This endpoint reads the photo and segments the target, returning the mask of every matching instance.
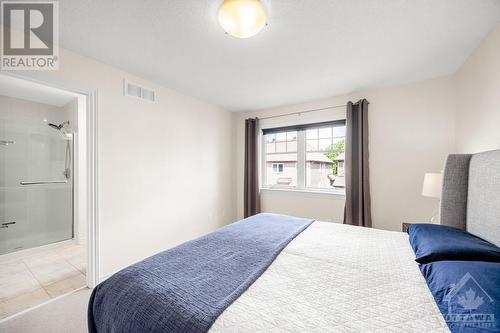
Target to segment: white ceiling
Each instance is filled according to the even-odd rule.
[[[0,95],[11,97],[54,106],[61,107],[65,105],[79,96],[69,92],[43,85],[30,81],[13,77],[8,75],[0,74]]]
[[[356,91],[376,86],[414,81],[450,74],[457,70],[485,36],[500,20],[500,0],[263,0],[267,8],[269,25],[253,38],[242,40],[225,35],[216,21],[216,12],[221,0],[87,0],[60,0],[60,37],[62,46],[190,95],[233,111],[246,111],[294,103]]]

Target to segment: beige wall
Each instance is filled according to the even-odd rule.
[[[344,204],[344,197],[337,194],[330,194],[310,192],[299,192],[279,190],[270,190],[266,189],[261,191],[261,209],[265,212],[271,212],[307,218],[314,218],[322,221],[342,223]]]
[[[455,86],[452,76],[415,83],[383,88],[295,105],[254,112],[239,114],[237,126],[238,165],[237,169],[238,205],[238,217],[243,215],[242,199],[244,120],[249,117],[260,117],[345,104],[349,100],[356,101],[361,98],[367,98],[370,103],[369,115],[370,137],[370,158],[372,194],[372,210],[374,227],[391,230],[400,230],[402,221],[427,221],[435,214],[438,204],[434,199],[422,197],[421,192],[423,177],[426,172],[440,172],[446,155],[455,150]],[[337,195],[306,193],[288,193],[280,191],[262,191],[262,207],[264,211],[290,214],[337,222],[342,221],[344,204],[344,197]],[[282,122],[287,125],[299,122],[310,122],[337,119],[345,116],[344,108],[336,108],[320,112],[282,118]],[[271,124],[265,120],[265,128],[279,125],[280,118],[273,118]]]
[[[234,208],[233,135],[233,114],[114,68],[66,50],[60,50],[60,71],[47,72],[19,73],[44,81],[64,86],[98,90],[99,180],[99,208],[101,261],[100,273],[103,278],[134,262],[190,239],[200,236],[234,220],[236,214]],[[124,78],[155,89],[158,97],[158,103],[150,103],[122,95]]]
[[[480,46],[466,62],[456,75],[457,81],[457,143],[459,152],[470,153],[500,148],[500,24],[496,29],[490,33]]]

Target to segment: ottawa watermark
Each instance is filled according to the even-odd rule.
[[[446,294],[443,300],[447,302],[448,308],[447,314],[443,316],[450,327],[459,328],[475,328],[486,329],[497,328],[496,319],[494,313],[494,300],[481,286],[478,282],[468,271],[456,284],[450,285]]]
[[[59,21],[58,1],[1,1],[1,16],[2,20],[0,66],[1,70],[57,70],[59,65]]]

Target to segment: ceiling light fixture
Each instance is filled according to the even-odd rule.
[[[232,36],[239,38],[248,38],[257,34],[266,24],[266,14],[260,0],[224,0],[219,9],[218,16],[218,20],[225,32]]]

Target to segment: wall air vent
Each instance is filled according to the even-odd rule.
[[[138,98],[151,102],[155,102],[156,100],[156,95],[155,91],[149,88],[147,88],[131,82],[127,80],[124,80],[124,96],[129,96]]]

